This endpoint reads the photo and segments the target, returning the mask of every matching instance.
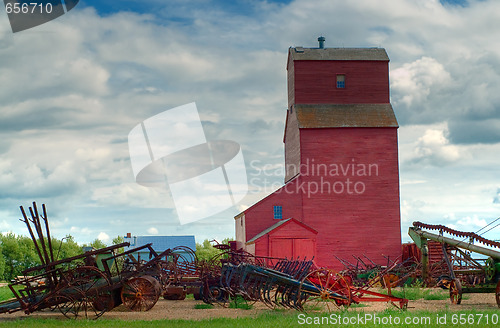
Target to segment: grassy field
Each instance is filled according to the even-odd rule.
[[[14,296],[11,291],[9,287],[7,286],[3,287],[0,287],[0,301],[8,300],[9,299],[14,298]],[[18,288],[20,288],[19,286]]]
[[[404,298],[411,300],[425,299],[426,300],[443,300],[449,298],[449,290],[445,290],[437,288],[431,288],[433,289],[428,288],[412,287],[407,287],[403,289],[395,289],[391,292],[394,296]],[[386,291],[381,291],[381,293],[386,293]]]
[[[289,327],[318,326],[361,327],[498,327],[500,323],[500,315],[497,310],[479,311],[468,311],[450,312],[446,311],[432,312],[427,311],[411,312],[402,312],[398,310],[388,310],[376,313],[364,312],[337,312],[330,315],[326,314],[309,314],[303,313],[287,314],[277,311],[270,311],[253,318],[241,318],[233,319],[221,318],[197,321],[181,320],[133,321],[112,320],[103,318],[95,321],[85,320],[53,320],[28,318],[20,320],[10,320],[0,319],[0,327],[30,327],[45,328],[66,327],[94,327],[113,328],[132,327],[136,328],[167,327],[189,327],[217,328],[221,327],[240,328]]]
[[[286,312],[281,310],[269,310],[259,315],[234,319],[222,318],[199,320],[163,320],[145,321],[141,320],[129,321],[114,319],[109,319],[105,316],[97,320],[69,320],[62,317],[58,319],[42,319],[29,317],[15,318],[11,317],[7,314],[0,316],[0,328],[7,327],[37,327],[41,328],[64,327],[104,327],[109,328],[120,327],[201,327],[206,328],[219,327],[244,328],[277,327],[332,326],[345,327],[500,327],[500,312],[496,310],[486,310],[476,311],[472,310],[452,311],[444,310],[436,312],[422,311],[409,311],[403,312],[395,308],[390,307],[384,311],[376,313],[362,309],[367,305],[359,304],[344,312],[334,312],[333,314],[317,313]],[[436,289],[407,288],[403,291],[406,297],[412,300],[424,299],[429,300],[449,298],[448,291]],[[8,287],[0,288],[0,299],[10,298],[11,294]],[[211,309],[215,307],[205,304],[196,304],[193,310]],[[233,307],[243,308],[244,303],[238,304]]]

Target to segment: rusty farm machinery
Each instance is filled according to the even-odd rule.
[[[231,299],[241,298],[249,302],[261,301],[270,308],[281,307],[299,310],[317,309],[321,311],[331,311],[340,307],[345,308],[361,302],[388,302],[401,309],[406,309],[408,303],[407,299],[392,296],[390,286],[387,294],[376,292],[369,286],[355,287],[351,278],[331,269],[319,268],[315,265],[313,260],[299,259],[283,259],[267,257],[258,257],[240,250],[226,250],[220,257],[226,258],[221,263],[219,270],[209,270],[210,277],[205,275],[203,279],[202,298],[204,302],[226,306]]]
[[[21,207],[24,222],[32,239],[41,264],[23,271],[23,276],[17,278],[9,286],[15,298],[0,303],[0,313],[23,311],[28,314],[45,309],[60,310],[66,317],[73,318],[79,317],[92,318],[98,318],[105,312],[121,304],[133,311],[147,311],[154,305],[170,284],[169,270],[166,265],[166,259],[170,256],[174,256],[175,252],[169,249],[158,255],[149,244],[126,251],[119,250],[130,244],[124,243],[88,252],[73,257],[62,259],[56,258],[50,233],[45,205],[42,205],[42,213],[38,212],[37,205],[33,202],[33,207],[29,207],[29,214]],[[137,262],[132,265],[123,265],[131,253],[148,248],[150,256],[149,261]]]
[[[40,214],[34,202],[28,213],[21,207],[24,222],[32,239],[41,264],[26,270],[8,286],[16,298],[0,303],[0,313],[23,311],[28,314],[45,309],[58,310],[68,318],[97,318],[121,304],[133,311],[146,311],[152,308],[160,298],[181,300],[189,293],[207,303],[225,305],[231,300],[239,297],[251,302],[261,301],[269,307],[285,307],[300,310],[308,309],[308,303],[327,311],[361,302],[389,302],[405,310],[408,300],[392,296],[390,292],[386,295],[370,290],[370,286],[354,286],[351,278],[329,269],[317,268],[312,260],[294,260],[258,257],[241,250],[234,250],[225,244],[217,246],[222,252],[210,261],[197,261],[194,251],[184,246],[156,253],[150,244],[124,251],[123,247],[130,246],[125,243],[87,252],[70,258],[58,259],[52,244],[45,205]],[[131,254],[145,249],[149,251],[149,261],[138,261]]]
[[[217,302],[224,302],[230,297],[240,296],[247,300],[254,301],[261,301],[271,308],[280,307],[285,307],[298,310],[316,309],[320,311],[331,311],[341,307],[346,308],[353,304],[357,304],[361,302],[388,302],[401,309],[406,309],[408,300],[390,295],[390,290],[388,294],[383,294],[366,288],[353,286],[349,276],[344,276],[333,270],[320,268],[313,269],[309,265],[310,261],[300,261],[296,260],[294,265],[296,269],[288,272],[274,268],[268,268],[245,263],[241,263],[237,265],[225,264],[222,268],[218,295],[226,295],[218,298]],[[288,266],[286,261],[281,263]]]
[[[428,244],[433,241],[441,244],[442,256],[441,266],[446,268],[439,278],[439,285],[450,290],[450,301],[455,304],[461,303],[463,293],[495,293],[497,304],[500,308],[500,242],[486,239],[472,232],[461,232],[442,225],[432,225],[414,221],[413,226],[409,228],[409,234],[421,251],[422,275],[424,281],[434,278],[430,272]],[[444,236],[445,232],[454,238]],[[429,232],[433,230],[438,233]]]
[[[387,262],[385,266],[371,260],[370,258],[363,254],[363,258],[358,256],[352,255],[355,260],[354,264],[347,260],[335,256],[340,263],[345,267],[339,273],[350,278],[354,286],[366,288],[390,288],[406,286],[415,281],[420,275],[420,266],[417,260],[412,257],[407,257],[403,259],[400,257],[393,260],[386,257]]]

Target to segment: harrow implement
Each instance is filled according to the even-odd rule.
[[[338,308],[347,307],[352,303],[369,302],[389,302],[402,309],[407,308],[408,300],[390,295],[387,295],[372,291],[367,288],[354,287],[350,279],[332,270],[326,269],[319,269],[311,270],[313,261],[295,261],[295,263],[286,263],[285,259],[281,265],[274,268],[293,267],[299,268],[288,273],[277,270],[246,263],[235,265],[228,263],[222,266],[220,284],[217,288],[218,294],[217,304],[227,302],[229,298],[240,296],[249,301],[261,301],[272,309],[279,306],[303,311],[309,308],[331,311]]]

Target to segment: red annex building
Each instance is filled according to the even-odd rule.
[[[236,237],[237,245],[256,255],[293,258],[300,257],[314,258],[319,267],[341,268],[341,264],[334,256],[353,262],[353,255],[366,259],[363,255],[380,264],[387,264],[387,257],[395,259],[401,255],[400,206],[399,189],[397,121],[390,102],[389,87],[389,59],[385,50],[380,48],[323,48],[320,41],[320,48],[306,48],[298,47],[289,49],[287,66],[288,80],[288,106],[284,136],[285,150],[285,185],[235,217]]]

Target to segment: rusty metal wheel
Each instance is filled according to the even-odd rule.
[[[229,306],[229,295],[222,287],[218,286],[210,286],[208,289],[208,293],[207,298],[209,299],[209,303],[214,304],[214,303],[219,305],[223,307],[225,307]]]
[[[58,291],[55,295],[55,302],[60,299],[64,306],[56,306],[64,315],[68,317],[68,312],[72,318],[74,311],[75,317],[81,316],[90,319],[97,319],[106,311],[112,309],[114,305],[113,299],[110,288],[110,282],[106,275],[95,267],[87,266],[82,266],[69,271],[64,275],[64,279],[58,287]],[[68,304],[73,301],[73,305]]]
[[[55,302],[53,303],[58,305],[54,306],[66,317],[70,319],[75,319],[78,317],[80,309],[79,308],[79,303],[69,295],[59,294],[54,296],[50,298],[50,302]]]
[[[352,299],[350,285],[349,281],[337,272],[329,269],[319,269],[309,273],[301,282],[299,291],[299,295],[304,295],[301,307],[304,308],[304,303],[306,303],[312,311],[324,311],[325,307],[328,312],[341,307],[348,307],[350,304]]]
[[[158,280],[150,276],[139,276],[131,279],[125,282],[121,291],[121,297],[123,304],[132,311],[148,311],[155,305],[162,293],[162,286]]]
[[[460,304],[462,299],[462,288],[460,280],[456,278],[450,282],[450,299],[453,304]]]
[[[397,287],[397,283],[399,282],[399,276],[395,274],[389,273],[390,274],[386,274],[381,277],[382,287],[384,288],[388,288],[388,287],[392,288]]]

